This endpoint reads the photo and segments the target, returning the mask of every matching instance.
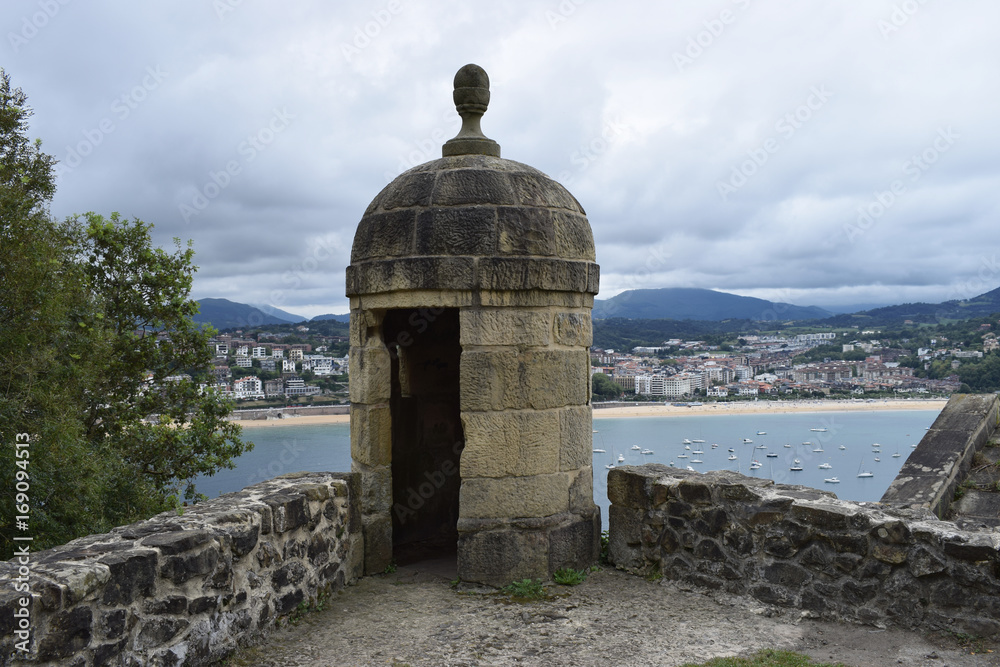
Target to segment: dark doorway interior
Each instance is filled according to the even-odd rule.
[[[461,352],[459,333],[459,313],[457,309],[391,309],[384,318],[383,333],[392,358],[390,407],[392,416],[393,557],[398,565],[456,555],[460,481],[459,466],[464,440],[459,407],[459,367]]]

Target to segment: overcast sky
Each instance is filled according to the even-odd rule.
[[[193,296],[270,304],[303,316],[348,312],[343,280],[356,224],[372,198],[402,170],[435,158],[461,125],[450,98],[454,74],[465,63],[479,63],[491,77],[492,103],[482,123],[485,134],[501,144],[503,157],[535,166],[570,188],[589,214],[602,270],[601,299],[631,288],[702,287],[805,305],[881,304],[971,297],[1000,286],[997,257],[1000,215],[1000,4],[993,0],[838,0],[789,3],[777,0],[676,0],[671,2],[578,0],[462,2],[436,0],[345,1],[181,0],[138,2],[82,0],[5,0],[0,8],[5,33],[0,63],[36,110],[29,131],[61,162],[53,215],[116,211],[154,224],[157,243],[193,239],[198,267]]]

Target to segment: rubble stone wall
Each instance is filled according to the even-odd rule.
[[[661,574],[668,579],[684,581],[705,588],[750,595],[767,604],[802,610],[812,616],[880,626],[891,625],[908,628],[946,629],[987,637],[1000,636],[1000,532],[963,532],[953,523],[939,520],[928,508],[898,508],[881,504],[840,501],[834,494],[800,486],[784,485],[723,471],[701,474],[656,464],[635,467],[619,467],[609,472],[610,528],[609,558],[616,566],[638,574]]]
[[[359,578],[364,560],[356,473],[294,473],[263,482],[186,509],[182,515],[172,511],[107,533],[83,538],[0,564],[0,579],[15,583],[26,568],[30,593],[8,584],[0,593],[0,664],[55,664],[88,667],[103,665],[200,665],[215,661],[273,628],[278,619],[302,609]]]

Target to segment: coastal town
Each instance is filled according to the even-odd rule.
[[[938,379],[917,376],[912,366],[904,365],[901,360],[916,361],[926,369],[933,363],[944,360],[956,371],[964,361],[982,359],[984,354],[998,349],[997,336],[985,327],[980,350],[956,344],[944,337],[931,338],[927,346],[915,350],[903,349],[879,337],[878,331],[808,333],[791,336],[742,336],[738,348],[728,349],[702,341],[673,339],[664,341],[662,346],[636,347],[628,351],[593,348],[591,352],[592,373],[603,374],[625,393],[641,397],[725,399],[731,397],[789,396],[812,397],[901,394],[948,394],[961,390],[962,382],[957,372]],[[795,363],[818,346],[831,346],[842,351],[842,359],[824,358],[820,360]]]

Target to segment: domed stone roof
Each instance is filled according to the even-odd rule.
[[[456,78],[455,102],[463,116],[463,130],[444,146],[445,157],[420,165],[401,174],[376,196],[361,219],[355,235],[347,278],[347,296],[419,289],[470,290],[517,290],[536,289],[597,294],[599,274],[590,225],[580,204],[563,186],[531,166],[499,157],[499,145],[481,135],[478,124],[489,98],[489,89],[463,87],[472,77],[465,67]]]

